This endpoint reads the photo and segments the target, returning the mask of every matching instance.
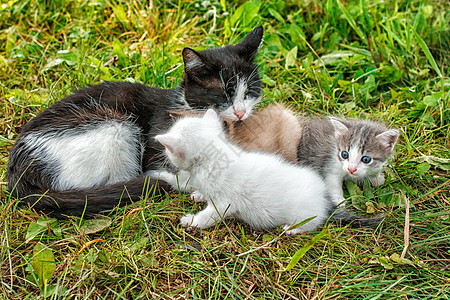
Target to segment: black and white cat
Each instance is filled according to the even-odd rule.
[[[155,137],[166,149],[166,154],[170,161],[180,170],[177,175],[164,171],[152,171],[152,175],[172,184],[176,188],[193,192],[192,197],[195,201],[207,202],[206,208],[195,215],[189,214],[181,218],[180,222],[183,227],[207,228],[228,217],[233,217],[241,220],[255,228],[268,229],[281,226],[290,234],[312,230],[323,224],[329,218],[359,226],[375,225],[379,220],[362,220],[343,208],[336,210],[336,205],[331,201],[326,184],[320,175],[311,167],[295,165],[284,160],[280,155],[259,152],[249,152],[229,142],[217,113],[210,108],[202,117],[186,117],[179,119],[167,133]],[[310,218],[314,219],[296,228],[290,227]]]
[[[253,62],[262,40],[263,30],[261,26],[254,29],[238,44],[196,52],[188,47],[183,50],[185,73],[182,81],[177,88],[165,90],[127,82],[108,82],[77,90],[44,111],[25,125],[10,153],[7,173],[8,187],[13,196],[21,198],[36,210],[57,217],[91,215],[140,198],[144,190],[145,172],[160,167],[163,147],[152,138],[171,125],[170,110],[199,110],[215,107],[225,117],[243,121],[251,114],[253,107],[260,99],[260,80],[257,66]],[[170,185],[159,181],[159,187],[169,189]],[[150,178],[148,185],[156,185],[156,181]]]

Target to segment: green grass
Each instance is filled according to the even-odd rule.
[[[0,11],[0,180],[1,184],[0,229],[0,299],[68,298],[83,299],[191,298],[312,299],[450,299],[450,143],[449,138],[450,126],[450,15],[444,1],[377,1],[373,0],[323,1],[253,1],[240,5],[225,1],[213,1],[204,8],[202,1],[61,1],[12,0],[2,4]],[[395,159],[387,169],[387,183],[379,188],[347,186],[347,197],[356,210],[387,214],[378,228],[362,229],[341,228],[332,225],[323,231],[291,236],[283,235],[281,229],[260,232],[232,219],[212,229],[186,232],[178,224],[180,216],[200,208],[184,197],[152,199],[112,212],[109,217],[91,221],[78,220],[57,221],[40,217],[23,207],[7,193],[5,174],[9,151],[23,124],[75,88],[110,80],[132,80],[163,88],[175,87],[183,72],[181,50],[186,46],[203,49],[237,42],[254,27],[261,24],[265,30],[264,43],[257,58],[263,79],[264,103],[281,102],[289,104],[298,112],[311,115],[333,115],[378,119],[403,131]],[[409,199],[409,245],[404,258],[399,258],[405,247],[405,199]],[[297,252],[304,254],[289,272],[284,270]]]

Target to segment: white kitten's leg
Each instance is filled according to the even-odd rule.
[[[156,178],[165,181],[170,184],[174,187],[176,187],[177,183],[176,175],[167,171],[163,170],[150,170],[146,172],[145,171],[145,176],[148,176],[152,178]]]
[[[167,182],[173,186],[173,188],[178,189],[182,192],[190,191],[193,188],[188,184],[190,176],[190,173],[186,171],[179,171],[177,175],[164,170],[150,170],[145,173],[146,176],[148,176],[162,180]]]
[[[317,224],[317,222],[313,220],[310,221],[312,224],[307,223],[294,229],[288,230],[291,227],[295,225],[296,224],[287,225],[283,225],[282,228],[283,230],[287,230],[286,233],[286,234],[290,235],[299,234],[297,233],[307,232],[315,229],[319,224]]]
[[[230,214],[227,209],[222,207],[213,205],[214,204],[209,203],[207,207],[203,210],[194,215],[190,214],[186,215],[180,219],[180,223],[183,227],[192,228],[199,228],[204,229],[209,227],[213,225],[221,220],[226,218],[226,216]]]
[[[295,224],[290,224],[292,225],[283,225],[282,228],[283,230],[287,230],[285,234],[292,235],[297,234],[301,232],[303,232],[305,231],[301,229],[301,226],[291,230],[288,230],[288,229],[294,225]]]
[[[213,225],[217,222],[221,220],[221,218],[214,207],[215,206],[208,205],[205,209],[201,211],[194,215],[189,213],[180,219],[180,223],[183,227],[192,228],[199,228],[204,229],[209,227]]]
[[[195,202],[207,202],[207,201],[203,195],[203,194],[198,191],[194,191],[191,195],[191,199]]]

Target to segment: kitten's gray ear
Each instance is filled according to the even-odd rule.
[[[184,47],[182,54],[185,67],[185,72],[188,73],[194,70],[196,70],[201,69],[206,67],[206,64],[199,53],[194,50],[190,48],[186,47],[185,49]]]
[[[165,134],[163,135],[159,135],[155,136],[155,140],[162,144],[163,146],[175,156],[180,157],[184,157],[184,149],[183,144],[180,138],[177,137],[169,134]]]
[[[214,120],[218,119],[218,116],[215,110],[211,109],[208,109],[204,115],[203,118],[216,119]]]
[[[239,43],[236,46],[238,50],[238,54],[242,57],[249,61],[253,61],[258,51],[261,44],[262,44],[263,30],[264,32],[262,25],[255,28]]]
[[[347,126],[343,124],[340,120],[334,117],[329,117],[329,119],[335,130],[335,137],[337,138],[342,135],[348,132],[348,130]]]
[[[392,152],[397,142],[400,135],[401,134],[399,130],[394,129],[390,129],[376,136],[376,140],[377,139],[387,148]]]

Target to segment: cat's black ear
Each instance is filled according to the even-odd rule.
[[[194,72],[197,70],[203,69],[207,66],[200,54],[194,50],[190,48],[186,47],[185,49],[184,47],[182,54],[185,67],[185,72],[187,73]]]
[[[263,28],[262,26],[258,26],[249,33],[241,42],[236,45],[236,49],[238,50],[238,54],[242,57],[249,61],[253,61],[257,53],[262,42],[263,32]]]
[[[389,151],[393,151],[394,148],[397,142],[400,135],[400,131],[395,129],[390,129],[376,136],[377,139],[386,146],[386,147]]]

